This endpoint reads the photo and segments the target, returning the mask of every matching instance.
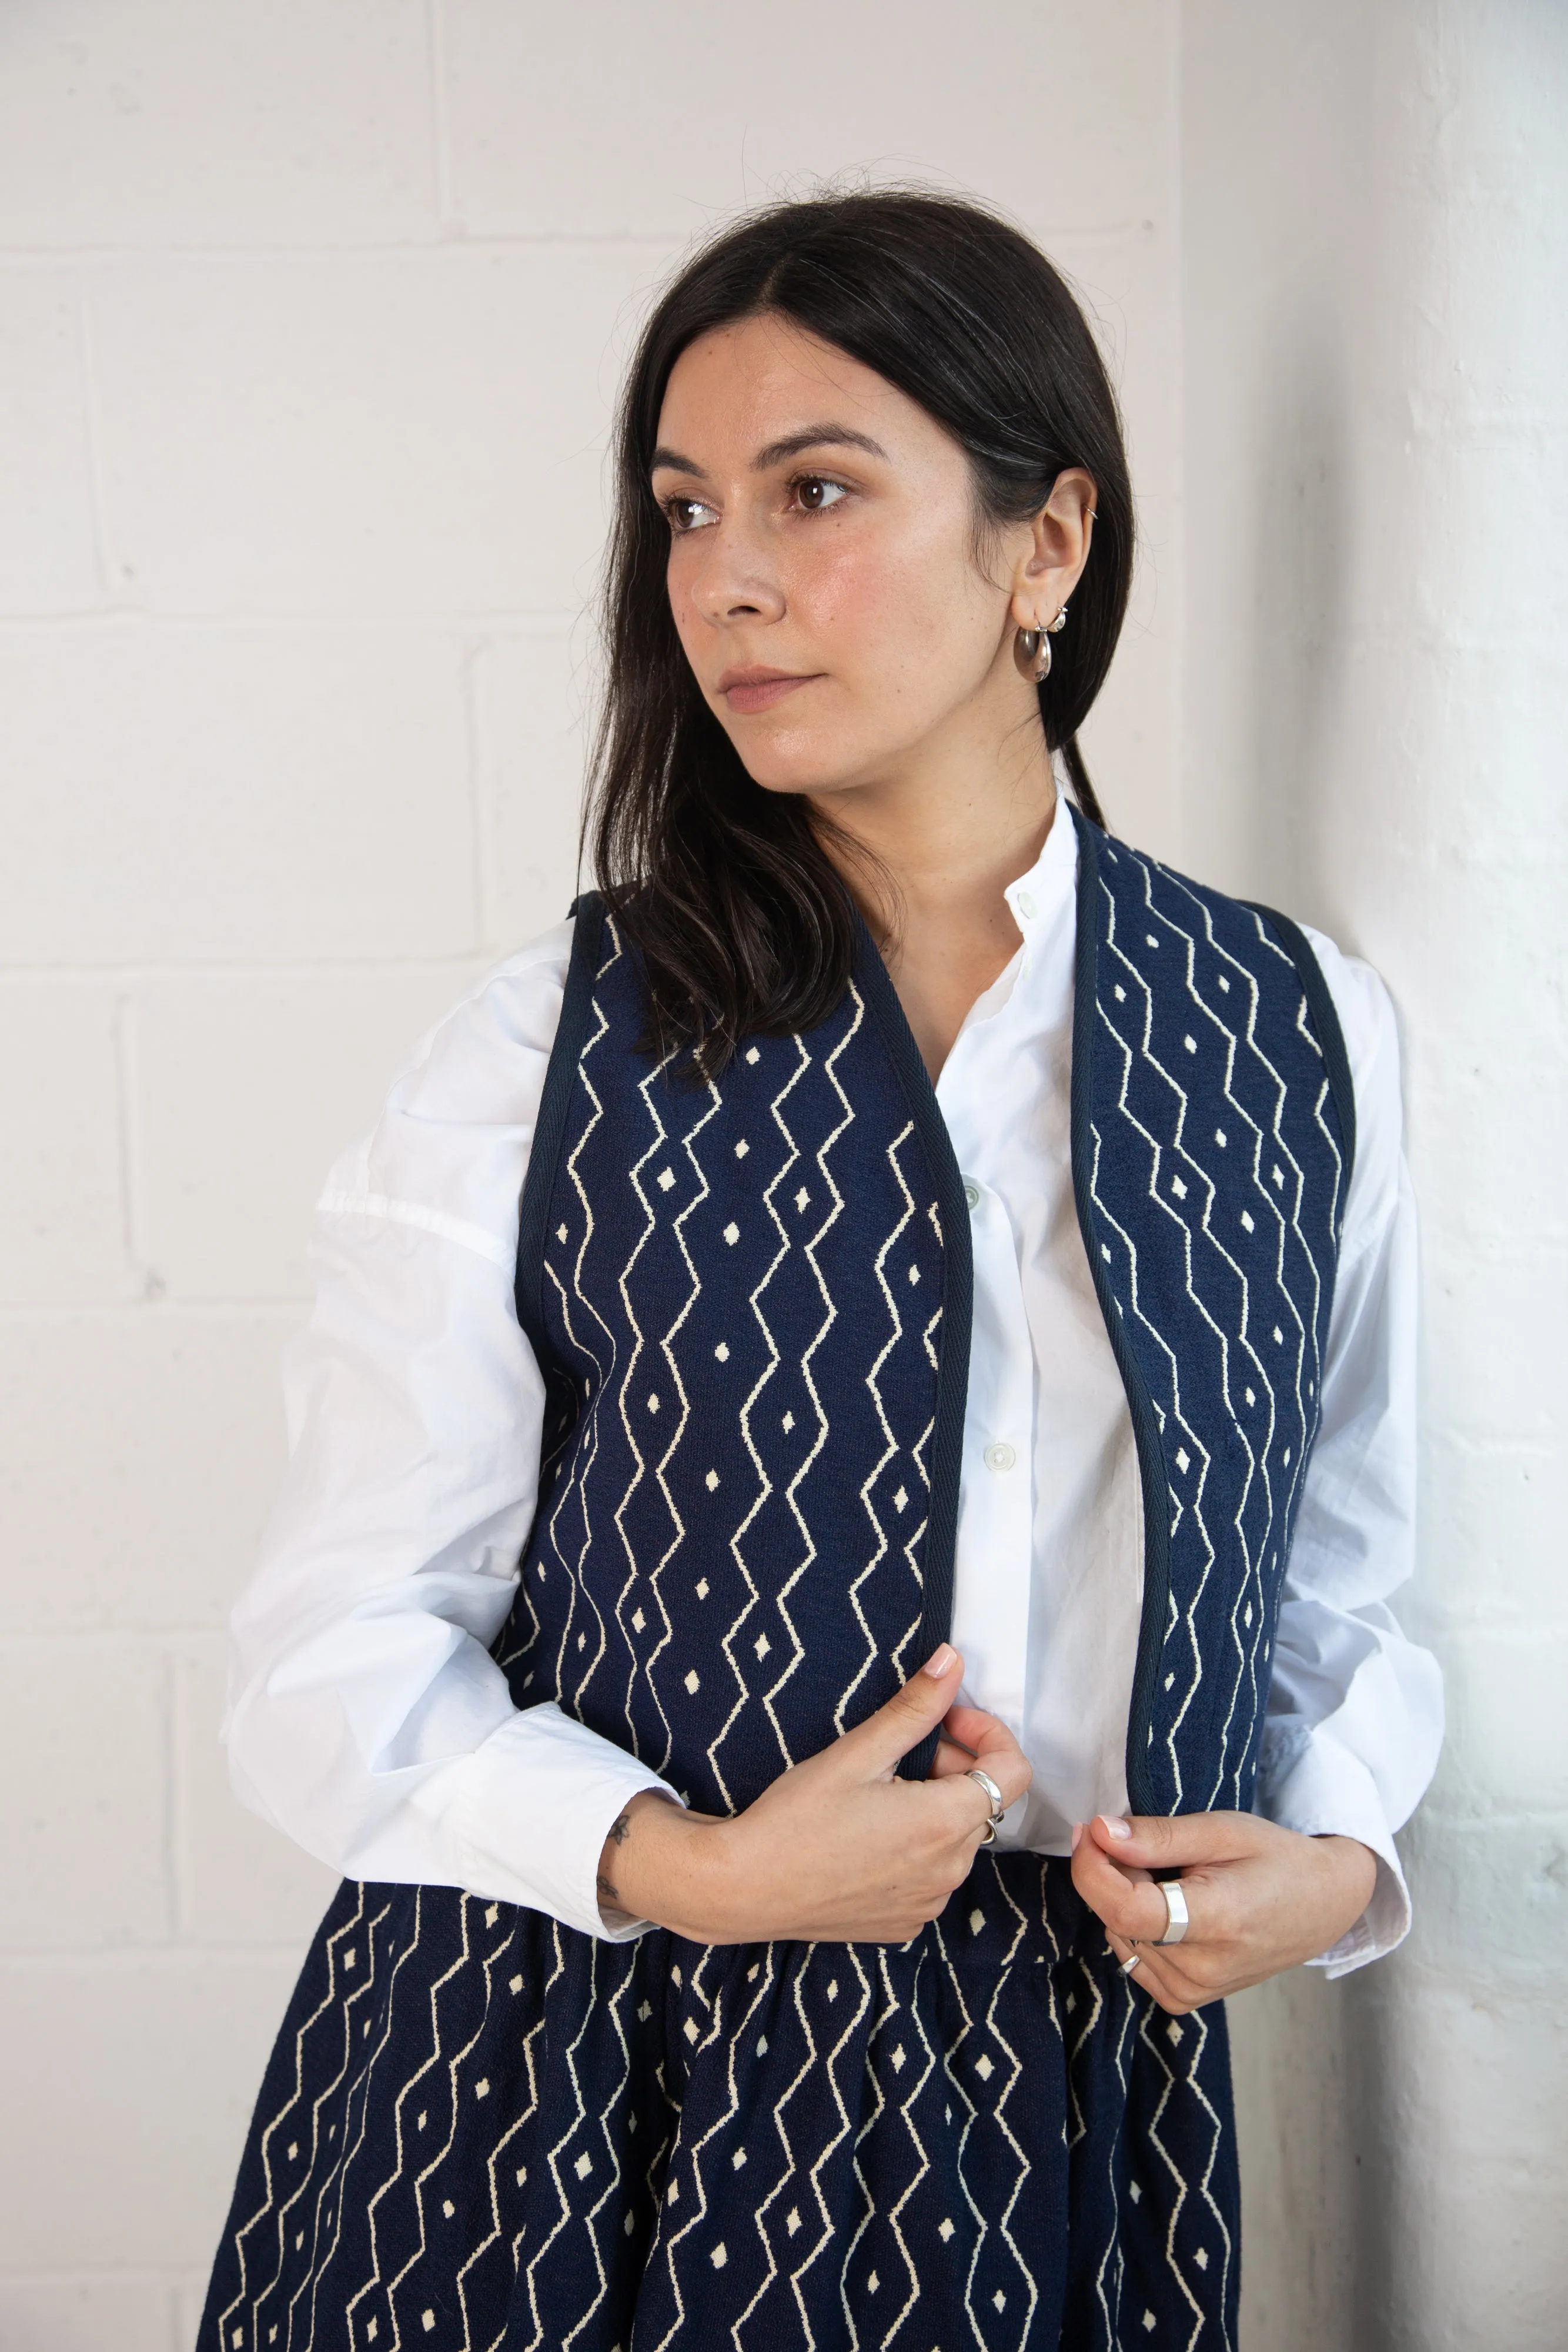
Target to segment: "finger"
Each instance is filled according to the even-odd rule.
[[[956,1703],[949,1708],[942,1727],[946,1735],[978,1754],[986,1749],[1017,1744],[1016,1737],[999,1717],[987,1710],[963,1703]]]
[[[1032,1769],[1013,1732],[1000,1719],[980,1710],[965,1708],[952,1710],[943,1728],[956,1730],[959,1741],[973,1751],[973,1764],[983,1768],[1005,1791],[1005,1803],[1011,1804],[1028,1789],[1032,1780]]]
[[[975,1752],[967,1747],[951,1739],[943,1729],[939,1734],[937,1746],[928,1777],[935,1780],[970,1770],[977,1761]]]
[[[1163,1956],[1152,1952],[1145,1944],[1134,1945],[1113,1931],[1107,1931],[1107,1943],[1125,1975],[1164,2010],[1174,2015],[1183,2015],[1200,2003],[1187,1986],[1182,1982]]]
[[[1147,1979],[1151,1990],[1157,1989],[1162,2004],[1179,2013],[1206,2006],[1265,1980],[1274,1970],[1235,1969],[1213,1965],[1198,1966],[1198,1955],[1185,1960],[1185,1948],[1155,1948],[1145,1943],[1134,1944],[1108,1930],[1106,1942],[1128,1973],[1139,1983]],[[1134,1953],[1138,1957],[1135,1969],[1125,1966]]]
[[[871,1774],[892,1769],[898,1761],[940,1724],[951,1707],[962,1677],[962,1658],[950,1644],[944,1643],[885,1704],[826,1751],[849,1764],[865,1768]]]
[[[1033,1769],[1020,1754],[1010,1766],[997,1758],[979,1767],[967,1750],[949,1744],[939,1745],[937,1756],[924,1786],[945,1808],[946,1832],[956,1840],[972,1839],[975,1843],[987,1843],[986,1830],[1028,1790]],[[971,1776],[982,1769],[999,1793],[999,1808],[994,1806],[989,1789]]]
[[[1088,1825],[1090,1835],[1102,1849],[1122,1864],[1151,1870],[1237,1860],[1255,1854],[1268,1836],[1270,1825],[1249,1814],[1211,1811],[1166,1817],[1098,1815]]]
[[[945,1782],[964,1798],[964,1811],[955,1821],[955,1834],[972,1828],[983,1843],[986,1826],[995,1819],[990,1792],[978,1781],[974,1781],[974,1796],[957,1790],[958,1781],[970,1780],[977,1770],[984,1770],[998,1790],[1004,1813],[1016,1800],[1014,1785],[1021,1781],[1016,1794],[1022,1795],[1032,1777],[1032,1767],[1022,1757],[1009,1770],[994,1755],[982,1766],[970,1749],[942,1738],[927,1777],[927,1785]]]
[[[951,1739],[943,1729],[938,1735],[938,1742],[928,1777],[934,1780],[967,1771],[977,1762],[975,1752],[967,1747]]]
[[[1072,1883],[1107,1928],[1130,1940],[1155,1942],[1166,1932],[1170,1915],[1161,1890],[1145,1870],[1119,1865],[1092,1836],[1082,1837],[1071,1861]]]
[[[967,1751],[950,1747],[944,1760],[941,1749],[925,1785],[935,1793],[940,1790],[943,1802],[951,1808],[949,1818],[951,1833],[958,1838],[971,1831],[985,1843],[984,1831],[997,1818],[990,1793],[981,1783],[969,1779],[976,1769],[985,1769],[1000,1793],[1002,1812],[1014,1801],[1010,1781],[998,1779],[989,1767],[977,1767]]]
[[[1009,1789],[1008,1802],[1014,1801],[1010,1791],[1015,1781],[1019,1794],[1029,1786],[1033,1773],[1013,1733],[998,1718],[980,1709],[958,1706],[950,1709],[941,1727],[941,1738],[929,1777],[939,1778],[956,1772],[967,1772],[981,1765],[999,1785]]]

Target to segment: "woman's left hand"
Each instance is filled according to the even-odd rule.
[[[1122,1963],[1138,1954],[1133,1979],[1175,2016],[1239,1991],[1328,1950],[1364,1911],[1375,1885],[1376,1863],[1369,1848],[1346,1836],[1313,1836],[1284,1830],[1252,1813],[1218,1812],[1171,1817],[1097,1818],[1076,1832],[1071,1871],[1077,1889],[1105,1926],[1110,1947]],[[1169,1925],[1166,1902],[1152,1871],[1178,1869],[1190,1922],[1181,1943],[1155,1948]]]

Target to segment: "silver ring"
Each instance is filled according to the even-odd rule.
[[[1185,1895],[1179,1878],[1157,1882],[1165,1897],[1167,1913],[1167,1930],[1159,1937],[1152,1940],[1161,1945],[1176,1945],[1183,1940],[1190,1923],[1189,1915]]]
[[[1130,1954],[1127,1959],[1121,1963],[1121,1972],[1129,1977],[1140,1964],[1142,1956],[1135,1948]]]
[[[966,1775],[978,1783],[988,1797],[991,1805],[990,1824],[993,1832],[1001,1822],[1005,1814],[1006,1805],[999,1787],[987,1772],[976,1767],[968,1770]]]

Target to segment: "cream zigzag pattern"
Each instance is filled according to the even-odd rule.
[[[763,1191],[763,1203],[779,1236],[776,1252],[747,1301],[767,1348],[767,1360],[742,1405],[739,1423],[742,1438],[758,1482],[752,1504],[730,1538],[729,1548],[746,1588],[746,1599],[726,1633],[722,1643],[737,1687],[737,1696],[709,1755],[717,1774],[716,1753],[751,1695],[734,1647],[741,1628],[760,1597],[747,1559],[745,1541],[775,1489],[758,1444],[755,1417],[782,1359],[761,1304],[762,1297],[787,1258],[792,1245],[777,1204],[778,1189],[798,1163],[799,1154],[784,1117],[783,1105],[811,1067],[812,1058],[800,1038],[790,1040],[797,1058],[789,1077],[768,1104],[768,1114],[785,1141],[786,1156],[774,1178]],[[789,1669],[762,1696],[786,1769],[794,1760],[773,1702],[788,1677]],[[719,1777],[728,1802],[727,1784]]]
[[[1080,2166],[1096,2234],[1084,2256],[1098,2352],[1151,2340],[1142,2309],[1124,2313],[1126,2232],[1157,2209],[1170,2286],[1157,2342],[1178,2316],[1189,2352],[1228,2352],[1216,2322],[1236,2257],[1217,2168],[1224,2126],[1205,2083],[1206,2019],[1166,2020],[1099,1958],[1072,1957],[996,1871],[907,1947],[759,1946],[743,1979],[718,1950],[671,1964],[670,2013],[682,2066],[655,2068],[664,2121],[630,2162],[634,2032],[652,2016],[635,1947],[589,1946],[552,1922],[515,2048],[526,2088],[491,2112],[473,2074],[505,2005],[499,1987],[528,1917],[442,1888],[413,1893],[391,1958],[381,1957],[392,1890],[363,1890],[324,1944],[325,1989],[295,2034],[292,2081],[257,2133],[264,2191],[233,2233],[239,2284],[219,2315],[222,2352],[313,2352],[320,2334],[358,2352],[404,2352],[406,2295],[433,2272],[452,2166],[484,2188],[448,2279],[455,2310],[434,2333],[428,2312],[407,2339],[425,2352],[543,2352],[596,2343],[634,2206],[654,2217],[644,2276],[667,2292],[638,2352],[681,2352],[704,2330],[722,2259],[760,2258],[758,2278],[723,2316],[732,2352],[820,2343],[818,2311],[836,2305],[821,2351],[925,2352],[935,2187],[957,2195],[962,2305],[971,2343],[991,2352],[1029,2341],[1040,2306],[1030,2220],[1046,2191],[1031,2151],[1025,2075],[1043,2028],[1062,2042],[1068,2160]],[[1182,1679],[1166,1716],[1168,1761],[1181,1786],[1181,1734],[1207,1676],[1224,1675],[1227,1741],[1256,1709],[1265,1555],[1296,1494],[1317,1381],[1315,1293],[1284,1335],[1289,1250],[1315,1265],[1301,1218],[1308,1175],[1286,1144],[1283,1078],[1259,1040],[1260,983],[1218,941],[1203,902],[1145,872],[1141,933],[1107,893],[1100,1022],[1116,1080],[1108,1100],[1149,1157],[1148,1213],[1212,1341],[1246,1468],[1233,1521],[1213,1522],[1213,1472],[1170,1336],[1159,1331],[1135,1234],[1112,1215],[1100,1182],[1105,1136],[1093,1133],[1090,1193],[1127,1267],[1129,1312],[1166,1366],[1166,1440],[1193,1463],[1170,1505],[1200,1564],[1166,1623],[1163,1668]],[[605,1277],[591,1159],[604,1129],[612,1023],[597,990],[561,1183],[574,1245],[547,1265],[559,1324],[591,1369],[574,1458],[549,1503],[535,1572],[551,1586],[557,1685],[569,1703],[601,1670],[617,1627],[632,1660],[624,1697],[631,1746],[639,1674],[663,1731],[647,1760],[666,1767],[675,1747],[659,1664],[674,1658],[678,1624],[665,1584],[693,1538],[680,1496],[695,1426],[689,1333],[706,1296],[695,1213],[715,1197],[717,1123],[736,1089],[711,1081],[673,1118],[664,1062],[641,1079],[639,1134],[624,1165],[634,1211],[615,1276]],[[706,1757],[727,1798],[728,1738],[755,1703],[790,1763],[784,1688],[811,1668],[809,1617],[790,1598],[828,1549],[804,1484],[831,1436],[832,1385],[818,1374],[842,1315],[826,1248],[847,1212],[838,1155],[857,1118],[841,1067],[869,1018],[857,990],[830,1050],[789,1040],[765,1106],[782,1152],[759,1198],[773,1236],[747,1302],[763,1351],[734,1424],[754,1484],[723,1540],[739,1578],[739,1603],[718,1639],[732,1681]],[[866,1253],[883,1320],[855,1334],[870,1422],[856,1487],[870,1538],[847,1590],[861,1647],[827,1696],[841,1731],[868,1677],[917,1633],[934,1421],[910,1444],[917,1523],[905,1537],[882,1496],[899,1443],[885,1381],[902,1350],[936,1368],[940,1310],[915,1317],[900,1247],[942,1232],[907,1121],[884,1147],[890,1219]],[[1227,1194],[1194,1128],[1192,1087],[1157,1044],[1150,957],[1176,964],[1230,1140]],[[1254,1217],[1269,1216],[1281,1339],[1220,1222],[1243,1160]],[[778,1381],[799,1374],[815,1424],[778,1496],[756,1418]],[[693,1181],[668,1228],[680,1265],[653,1320],[636,1276],[664,1216],[658,1174],[673,1154]],[[1231,1654],[1200,1654],[1197,1623],[1222,1546],[1247,1564],[1229,1617]],[[1159,2181],[1131,2179],[1116,2126],[1136,2070],[1160,2084],[1146,2155]],[[765,1597],[778,1607],[790,1652],[771,1682],[749,1675],[742,1639]],[[780,2000],[799,2053],[755,2111],[758,2039]],[[764,1507],[781,1501],[798,1539],[792,1564],[765,1583],[753,1542]],[[815,1285],[811,1326],[786,1342],[775,1306],[792,1257]],[[632,1407],[655,1367],[675,1418],[659,1452]],[[825,1204],[806,1238],[792,1235],[781,1204],[801,1171]],[[641,1665],[624,1614],[641,1585],[653,1592],[660,1629]],[[423,2147],[424,2086],[439,2083],[448,2115],[438,2147]],[[609,1443],[627,1449],[620,1496],[603,1496],[594,1466]],[[545,1637],[544,1621],[524,1591],[510,1637],[522,1648]],[[1198,952],[1231,979],[1223,1014],[1201,993]],[[308,2114],[309,2155],[298,2179],[279,2152]],[[363,2276],[343,2283],[350,2219],[363,2230]],[[1161,1087],[1175,1114],[1162,1139],[1143,1103]],[[1240,1326],[1209,1294],[1218,1279],[1239,1286]],[[495,2325],[497,2265],[514,2284],[507,2320]],[[1019,1999],[1026,1969],[1043,1968],[1044,1998]],[[747,2199],[737,2203],[737,2129],[744,2126]],[[894,2142],[906,2167],[879,2210]],[[612,1278],[624,1332],[595,1299]],[[601,984],[624,952],[610,925]],[[811,1087],[836,1104],[811,1129]],[[1231,1759],[1188,1803],[1214,1801]],[[1313,1114],[1331,1146],[1324,1081]],[[907,1575],[913,1615],[888,1597]],[[654,1559],[649,1509],[664,1514]]]
[[[816,1432],[785,1492],[803,1548],[801,1556],[779,1589],[776,1604],[793,1644],[788,1663],[763,1698],[787,1763],[795,1763],[774,1703],[800,1668],[807,1650],[789,1607],[789,1595],[817,1559],[817,1546],[800,1504],[800,1489],[826,1444],[830,1423],[812,1374],[812,1363],[837,1319],[837,1308],[822,1275],[820,1255],[821,1241],[842,1214],[842,1196],[828,1163],[828,1153],[853,1123],[854,1114],[839,1077],[837,1065],[865,1022],[865,1008],[858,991],[852,987],[852,1019],[842,1038],[824,1061],[822,1069],[840,1102],[841,1117],[819,1148],[815,1162],[828,1190],[831,1208],[804,1253],[822,1301],[822,1319],[802,1355],[800,1369],[816,1419]],[[775,1363],[779,1353],[756,1296],[753,1304]],[[793,1156],[798,1150],[777,1108],[774,1115]],[[775,1194],[783,1173],[768,1190],[768,1207],[777,1219]]]
[[[1190,1516],[1201,1552],[1181,1608],[1173,1594],[1166,1627],[1164,1673],[1185,1677],[1180,1696],[1166,1711],[1165,1749],[1178,1808],[1201,1809],[1228,1800],[1236,1803],[1247,1742],[1233,1738],[1244,1693],[1249,1725],[1260,1706],[1257,1647],[1264,1619],[1263,1568],[1295,1501],[1307,1454],[1308,1420],[1300,1397],[1315,1398],[1322,1373],[1315,1353],[1322,1276],[1300,1220],[1306,1175],[1283,1137],[1286,1082],[1259,1037],[1260,989],[1255,976],[1217,940],[1211,912],[1176,876],[1139,859],[1142,923],[1124,926],[1121,903],[1103,880],[1103,950],[1112,984],[1101,990],[1098,1018],[1120,1068],[1114,1108],[1148,1153],[1150,1213],[1172,1229],[1185,1272],[1186,1296],[1216,1343],[1224,1410],[1248,1464],[1232,1511],[1231,1546],[1244,1567],[1228,1614],[1232,1668],[1212,1781],[1194,1790],[1186,1786],[1181,1736],[1205,1681],[1219,1665],[1211,1643],[1206,1654],[1197,1631],[1218,1551],[1204,1514],[1213,1457],[1184,1407],[1178,1351],[1145,1307],[1136,1238],[1113,1212],[1100,1179],[1105,1136],[1093,1127],[1091,1194],[1099,1216],[1124,1250],[1134,1316],[1164,1360],[1174,1427],[1158,1395],[1155,1400],[1169,1459],[1179,1450],[1196,1465],[1184,1491],[1171,1487],[1171,1538]],[[1190,1092],[1155,1044],[1155,995],[1142,961],[1175,948],[1197,1035],[1207,1030],[1221,1049],[1225,1124],[1214,1141],[1250,1163],[1248,1200],[1276,1234],[1272,1307],[1254,1309],[1247,1272],[1216,1223],[1221,1187],[1205,1165],[1189,1128]],[[1233,1332],[1209,1305],[1194,1261],[1195,1231],[1232,1278],[1243,1301],[1239,1332]],[[1134,1107],[1151,1070],[1177,1105],[1171,1143],[1164,1144]],[[1238,998],[1235,1020],[1222,1018],[1198,988],[1196,961],[1199,944],[1226,972],[1220,985]],[[1238,1063],[1241,1055],[1264,1076],[1275,1108],[1266,1130],[1238,1091]],[[1286,1235],[1293,1234],[1312,1281],[1310,1318],[1298,1307],[1285,1268]],[[1276,1338],[1273,1372],[1253,1326],[1270,1312],[1289,1325],[1291,1343],[1281,1372]],[[1287,1404],[1291,1408],[1286,1492],[1275,1494],[1270,1459]],[[1255,1385],[1265,1401],[1263,1434],[1255,1440],[1238,1394]],[[1153,896],[1156,874],[1190,909],[1190,929]],[[1256,1480],[1265,1500],[1261,1542],[1248,1532],[1247,1515]],[[1252,917],[1256,940],[1294,976],[1294,966]],[[1333,1144],[1322,1113],[1328,1091],[1325,1076],[1313,1108],[1318,1129]],[[1296,1028],[1316,1051],[1301,999]],[[1201,1050],[1190,1032],[1185,1045],[1195,1055]],[[1181,1206],[1196,1190],[1199,1209]],[[1234,1183],[1222,1195],[1233,1207]]]
[[[929,1964],[923,1954],[911,1991],[908,2021],[918,2039],[924,2060],[900,2108],[900,2117],[917,2160],[917,2169],[886,2216],[904,2264],[906,2285],[905,2298],[883,2340],[893,2343],[915,2306],[921,2292],[919,2275],[903,2224],[904,2210],[932,2172],[931,2159],[914,2118],[913,2108],[938,2063],[921,2019],[919,2008],[919,1970]],[[885,2042],[897,2014],[889,1975],[886,1951],[878,1955],[883,1980],[884,2007],[879,2029]],[[865,2137],[883,2105],[879,2083],[877,2106],[862,2132]],[[870,2219],[871,2200],[862,2176],[857,2154],[857,2170]],[[897,2067],[896,2049],[891,2062]]]
[[[1127,2155],[1092,2076],[1118,2081],[1109,2113],[1120,2114],[1133,2043],[1160,2084],[1145,2158],[1165,2183],[1156,2199],[1166,2261],[1187,2322],[1176,2338],[1163,2306],[1157,2339],[1200,2352],[1232,2352],[1217,2317],[1235,2257],[1230,2224],[1212,2181],[1225,2128],[1200,2074],[1210,2027],[1203,2014],[1171,2021],[1104,1964],[1069,1958],[996,1874],[981,1895],[904,1947],[808,1948],[780,1975],[781,1948],[759,1947],[743,1982],[724,1974],[722,1952],[700,1952],[682,1986],[692,2067],[720,2090],[688,2144],[676,2132],[653,2249],[669,2285],[669,2322],[647,2336],[648,2352],[677,2352],[706,2322],[715,2223],[733,2235],[746,2209],[766,2266],[759,2284],[725,2326],[733,2352],[796,2341],[802,2349],[917,2345],[932,2252],[931,2208],[916,2240],[908,2221],[935,2175],[918,2110],[934,2081],[946,2091],[949,2169],[971,2223],[961,2294],[971,2342],[989,2352],[1029,2342],[1040,2300],[1024,2220],[1032,2210],[1032,2161],[1009,2116],[1040,2048],[1011,1993],[1023,1966],[1053,1963],[1049,2009],[1032,2013],[1064,2039],[1068,2150],[1095,2139],[1106,2233],[1092,2265],[1102,2351],[1149,2340],[1141,2303],[1123,2318],[1124,2200],[1154,2220],[1152,2183],[1116,2179]],[[625,2210],[624,2107],[632,2061],[622,2021],[635,1995],[629,1948],[596,1946],[568,2013],[555,2015],[552,2082],[569,2094],[545,2121],[537,2048],[567,1964],[568,1932],[552,1926],[542,1953],[548,1978],[524,2036],[524,2084],[475,2146],[487,2082],[473,2079],[484,2059],[522,1916],[435,1888],[410,1892],[411,1928],[372,1946],[370,1929],[386,1912],[359,1888],[350,1917],[327,1940],[327,1987],[296,2035],[295,2083],[259,2132],[269,2154],[306,2105],[307,2040],[326,2029],[340,2054],[312,2102],[313,2157],[291,2191],[269,2165],[266,2200],[235,2231],[245,2280],[222,2315],[224,2352],[310,2352],[319,2341],[388,2352],[425,2341],[432,2316],[404,2335],[405,2290],[417,2273],[416,2315],[429,2289],[443,2182],[455,2164],[484,2178],[487,2194],[449,2275],[457,2307],[434,2352],[546,2352],[594,2341]],[[774,2102],[770,2132],[780,2159],[764,2188],[763,2114],[747,2110],[742,2071],[781,1980],[801,2043],[800,2060]],[[284,2268],[256,2276],[256,2254],[309,2205],[315,2213],[313,2252],[289,2265],[296,2282],[287,2312],[273,2319]],[[528,2249],[507,2221],[515,2154],[529,2138],[549,2204]],[[861,2245],[873,2223],[883,2228],[898,2260],[881,2283],[893,2295],[873,2334],[865,2333]],[[914,2159],[899,2192],[877,2210],[862,2157],[896,2127]],[[926,2032],[919,1986],[929,1969],[942,1971],[952,2025],[938,2044]],[[518,2291],[497,2327],[494,2278],[476,2305],[471,2285],[501,2248]],[[983,2195],[971,2185],[972,2150],[980,2129],[1010,2158],[1010,2180],[991,2172]],[[841,2332],[818,2333],[807,2282],[829,2264]],[[349,2211],[363,2215],[371,2261],[357,2284],[341,2277]],[[371,2188],[371,2101],[392,2117],[391,2162]],[[421,1978],[426,1918],[449,1903],[445,1962]],[[615,2063],[606,2070],[602,2032],[592,2078],[579,2060],[594,2017],[612,2021]],[[392,2053],[401,1978],[416,2005],[402,2024],[402,2074],[377,2092]],[[575,2315],[562,2315],[555,2252],[572,2231]],[[448,2116],[438,2143],[423,2147],[428,2087],[441,2083]],[[984,1932],[1000,1939],[979,1976],[962,1966],[957,1944]],[[846,2213],[830,2179],[848,2137],[857,2210]],[[397,2199],[404,2222],[400,2263],[390,2268],[382,2251],[383,2221]],[[758,2193],[737,2210],[735,2152],[742,2145]],[[656,2208],[664,2181],[661,2146],[639,2185]],[[374,2045],[357,2020],[373,2005],[381,2016]],[[407,2045],[414,2013],[426,2020],[421,2047]],[[474,1992],[449,2005],[463,1979]]]
[[[914,1129],[910,1121],[890,1145],[885,1157],[905,1203],[904,1213],[878,1248],[873,1262],[875,1276],[888,1310],[889,1333],[866,1375],[864,1382],[873,1399],[884,1445],[860,1488],[860,1499],[872,1526],[874,1549],[850,1586],[850,1598],[867,1648],[861,1667],[841,1692],[832,1717],[836,1732],[843,1734],[847,1708],[881,1652],[861,1601],[861,1587],[872,1579],[888,1551],[887,1536],[873,1499],[873,1489],[899,1450],[887,1415],[878,1378],[904,1336],[904,1323],[885,1270],[889,1255],[915,1216],[915,1203],[897,1155],[913,1139]]]

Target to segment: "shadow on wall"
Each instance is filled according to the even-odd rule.
[[[1323,922],[1332,887],[1322,825],[1326,764],[1346,689],[1347,633],[1341,618],[1350,610],[1354,513],[1349,391],[1339,359],[1343,328],[1321,305],[1292,318],[1278,350],[1266,404],[1273,425],[1258,441],[1267,467],[1256,497],[1251,581],[1256,625],[1252,773],[1268,783],[1243,803],[1248,870],[1269,876],[1279,902]]]
[[[1259,786],[1237,797],[1232,854],[1266,898],[1331,929],[1334,896],[1323,787],[1345,689],[1354,525],[1350,392],[1338,354],[1343,329],[1328,296],[1301,289],[1299,303],[1280,304],[1258,411],[1268,422],[1249,442],[1251,544],[1242,550],[1250,616],[1246,647],[1252,669],[1241,697],[1250,732],[1237,747]],[[1298,1969],[1229,2003],[1244,2184],[1243,2340],[1256,2352],[1321,2352],[1321,2347],[1380,2346],[1371,2315],[1385,2301],[1380,2253],[1387,2231],[1386,2185],[1374,2182],[1375,2138],[1366,2123],[1377,2111],[1384,2074],[1376,2015],[1363,1978],[1330,1983],[1319,1970]]]
[[[1375,1968],[1352,1978],[1343,1988],[1341,2022],[1345,2068],[1345,2108],[1342,2128],[1343,2174],[1353,2191],[1348,2240],[1353,2255],[1353,2325],[1345,2338],[1347,2347],[1374,2348],[1400,2341],[1393,2318],[1399,2268],[1394,2249],[1409,2242],[1407,2221],[1399,2211],[1401,2179],[1378,2155],[1386,2140],[1391,2103],[1398,2097],[1397,2020],[1396,2013],[1400,1980]]]

